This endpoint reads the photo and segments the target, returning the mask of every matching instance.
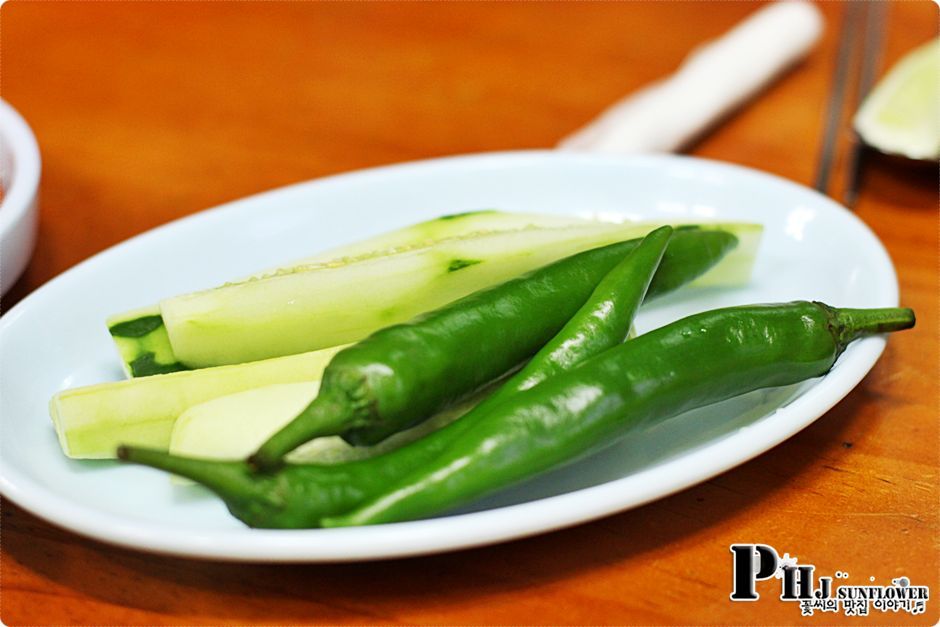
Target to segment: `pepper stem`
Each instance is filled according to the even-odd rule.
[[[348,421],[352,414],[349,404],[340,399],[321,394],[310,403],[299,415],[268,439],[247,461],[249,466],[256,471],[274,471],[283,465],[285,456],[299,446],[314,438],[341,434],[348,425]]]
[[[256,482],[244,462],[233,462],[197,459],[177,456],[158,450],[120,445],[117,450],[117,457],[122,460],[163,470],[195,481],[210,489],[225,500],[244,498],[259,498]]]
[[[833,330],[840,345],[844,347],[854,340],[864,336],[902,330],[912,328],[915,324],[915,314],[911,308],[883,308],[869,309],[831,308]]]

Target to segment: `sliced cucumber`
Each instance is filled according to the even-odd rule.
[[[586,224],[588,220],[571,216],[510,212],[488,209],[447,215],[411,225],[356,242],[338,247],[253,275],[248,278],[259,278],[297,267],[329,261],[336,261],[384,255],[427,246],[439,240],[465,236],[470,234],[509,230],[531,227],[559,227],[576,224]]]
[[[444,216],[325,251],[316,255],[258,273],[237,282],[291,272],[296,267],[329,262],[334,267],[370,258],[374,258],[426,247],[439,240],[478,233],[532,227],[556,227],[589,222],[583,219],[570,216],[503,212],[495,210],[482,210]],[[123,370],[130,378],[190,369],[175,356],[164,325],[159,306],[154,306],[114,315],[106,321],[121,357]]]
[[[268,385],[221,397],[192,406],[183,413],[174,425],[169,447],[171,453],[197,458],[233,460],[243,459],[258,448],[266,439],[295,417],[317,394],[319,381]],[[349,445],[340,437],[315,438],[289,455],[289,461],[331,464],[369,457],[396,448],[438,429],[464,414],[482,398],[476,396],[408,430],[396,434],[377,445],[369,447],[357,447]]]
[[[715,229],[728,231],[736,236],[738,240],[737,246],[733,249],[712,268],[689,285],[696,287],[733,287],[746,285],[750,280],[763,231],[763,225],[748,223],[726,223],[724,224],[705,224],[699,225],[705,229]]]
[[[475,291],[503,281],[566,256],[601,245],[644,235],[659,224],[595,224],[554,228],[527,228],[439,240],[428,247],[339,265],[328,263],[297,267],[263,279],[254,279],[165,300],[159,305],[176,359],[191,367],[203,367],[275,357],[358,340],[380,328],[402,322]],[[728,262],[718,264],[738,284],[749,271],[753,257],[732,254],[733,273]],[[708,225],[751,238],[761,231],[758,225]]]
[[[74,458],[113,458],[118,444],[131,444],[164,449],[168,447],[174,422],[189,407],[214,398],[269,384],[318,380],[329,361],[342,347],[250,363],[145,377],[66,390],[56,394],[50,401],[50,413],[64,454]]]
[[[413,315],[574,252],[629,237],[643,235],[660,223],[608,224],[565,217],[504,213],[491,211],[433,220],[313,257],[313,264],[288,266],[219,288],[170,299],[157,306],[114,316],[108,322],[128,374],[133,377],[229,363],[238,363],[295,353],[359,339],[385,325],[406,320]],[[695,283],[699,285],[739,285],[748,279],[762,228],[758,225],[740,223],[708,226],[727,229],[739,236],[739,247]],[[489,232],[471,230],[480,227],[506,228],[523,223],[517,230]],[[390,250],[365,252],[374,246],[399,246]],[[325,262],[316,260],[333,255],[348,255]],[[464,235],[435,240],[455,232]],[[283,319],[293,320],[293,325],[282,326]],[[259,327],[268,332],[252,336]],[[167,314],[173,328],[167,333]],[[290,295],[301,294],[300,304]],[[321,286],[328,287],[322,294],[316,291]],[[367,301],[374,310],[363,310]]]

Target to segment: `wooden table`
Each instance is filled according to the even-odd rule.
[[[33,125],[43,154],[39,247],[24,277],[4,300],[5,308],[74,264],[136,233],[221,202],[293,182],[374,165],[458,153],[549,146],[624,94],[672,70],[695,44],[717,36],[757,7],[749,2],[425,3],[57,3],[13,1],[2,8],[2,93]],[[938,619],[938,238],[936,169],[911,170],[877,159],[868,170],[857,213],[881,236],[897,266],[904,304],[917,308],[918,329],[893,337],[883,358],[860,386],[813,426],[757,459],[694,488],[642,508],[567,530],[498,546],[424,558],[349,565],[235,565],[176,559],[119,549],[62,531],[8,502],[2,506],[2,620],[7,624],[88,624],[365,622],[370,623],[800,623],[799,607],[781,602],[768,584],[759,603],[730,603],[732,542],[763,542],[817,566],[819,575],[848,570],[855,584],[907,575],[912,583],[932,587],[927,616],[873,612],[866,622],[934,624]],[[821,45],[804,64],[694,147],[691,153],[767,170],[804,184],[812,181],[844,4],[821,3],[828,27]],[[890,5],[885,62],[937,33],[937,8],[930,2],[900,2]],[[812,620],[827,623],[846,620],[828,613]]]

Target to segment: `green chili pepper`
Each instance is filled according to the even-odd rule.
[[[651,233],[599,283],[586,303],[555,337],[519,372],[511,378],[496,392],[456,422],[418,441],[382,456],[338,465],[288,465],[273,475],[251,475],[244,463],[203,461],[174,457],[160,452],[125,448],[118,452],[122,458],[157,466],[202,482],[223,498],[234,515],[254,527],[316,527],[323,516],[345,512],[383,490],[388,484],[431,460],[465,431],[473,428],[477,417],[503,398],[530,387],[588,358],[622,342],[657,270],[672,232],[671,227],[663,227]],[[669,279],[672,275],[667,271],[656,275]]]
[[[827,373],[849,342],[863,335],[911,328],[915,321],[911,309],[835,309],[820,303],[798,302],[788,304],[727,308],[691,316],[639,337],[587,361],[576,368],[502,402],[432,462],[416,469],[381,495],[345,515],[322,519],[324,527],[373,524],[406,520],[437,514],[585,455],[611,442],[630,428],[761,388],[786,385]]]
[[[515,375],[480,405],[490,406],[503,398],[533,387],[561,372],[569,370],[581,362],[621,343],[625,340],[637,312],[644,300],[655,275],[667,279],[679,273],[668,272],[656,274],[673,233],[672,227],[664,226],[649,233],[638,246],[603,278],[586,302],[554,337]]]
[[[600,280],[639,243],[637,239],[579,253],[497,286],[477,292],[405,324],[388,327],[337,354],[324,372],[319,395],[300,415],[265,442],[248,461],[254,468],[269,470],[278,467],[287,453],[314,437],[339,434],[352,444],[372,444],[413,425],[518,366],[556,334],[586,300]],[[650,287],[651,295],[668,291],[702,274],[738,243],[736,238],[728,232],[693,229],[676,233],[663,259],[662,268]]]

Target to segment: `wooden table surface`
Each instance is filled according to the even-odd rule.
[[[622,95],[672,70],[694,45],[717,36],[757,7],[749,2],[262,3],[240,2],[13,2],[2,7],[2,95],[33,124],[43,155],[39,244],[26,273],[3,302],[5,309],[68,267],[137,233],[216,204],[293,182],[380,164],[461,153],[550,146]],[[926,616],[874,612],[853,622],[936,624],[938,612],[938,227],[936,168],[912,169],[878,158],[868,168],[857,213],[884,241],[898,269],[903,303],[918,310],[918,329],[892,337],[883,357],[860,386],[815,424],[771,451],[717,478],[650,505],[575,528],[497,546],[423,558],[348,565],[239,565],[170,558],[116,548],[60,530],[6,501],[2,511],[2,619],[6,624],[401,623],[801,623],[798,605],[780,602],[769,583],[759,603],[730,603],[732,542],[762,542],[816,565],[820,575],[849,571],[852,584],[903,576],[932,590]],[[690,150],[692,154],[744,164],[809,185],[813,177],[844,3],[819,4],[828,23],[823,42],[806,61]],[[896,2],[890,5],[885,63],[937,33],[938,8],[930,2]],[[825,614],[813,622],[845,622],[843,615]]]

